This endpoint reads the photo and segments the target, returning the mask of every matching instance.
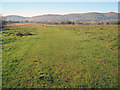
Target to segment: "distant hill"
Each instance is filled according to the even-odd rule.
[[[24,17],[16,15],[9,15],[4,17],[4,19],[5,17],[8,22],[8,20],[15,21],[24,21],[31,18],[27,17]]]
[[[57,22],[70,21],[74,21],[78,22],[83,21],[104,21],[108,20],[106,21],[113,20],[118,20],[118,13],[112,12],[106,13],[102,13],[93,12],[89,13],[76,13],[78,14],[74,13],[72,14],[60,15],[52,14],[42,15],[31,17],[24,17],[16,15],[11,15],[3,17],[6,18],[7,22],[8,20],[17,21],[17,20],[22,21],[29,20],[30,21],[45,22]]]

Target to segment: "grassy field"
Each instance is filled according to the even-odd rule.
[[[26,25],[20,26],[22,25],[9,25],[5,27],[4,26],[2,33],[2,74],[3,72],[2,79],[2,87],[5,88],[44,88],[42,87],[49,88],[49,87],[54,88],[97,88],[95,87],[102,88],[117,88],[118,86],[118,46],[119,48],[118,41],[118,26],[116,25],[100,25],[66,26],[44,26]]]

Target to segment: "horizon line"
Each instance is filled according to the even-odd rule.
[[[71,13],[59,14],[55,13],[57,14],[53,13],[54,14],[50,13],[46,14],[42,14],[31,16],[25,16],[14,14],[5,15],[1,15],[2,17],[11,16],[15,16],[28,17],[33,17],[37,16],[50,15],[62,15],[60,16],[65,15],[76,14],[80,14],[93,13],[104,13],[102,14],[107,13],[118,13],[120,12],[111,11],[109,12],[87,12],[75,13]]]

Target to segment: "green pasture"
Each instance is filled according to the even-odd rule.
[[[72,26],[39,26],[29,25],[25,25],[23,26],[7,26],[3,28],[2,33],[2,87],[5,88],[61,88],[113,88],[117,88],[118,86],[118,50],[119,46],[118,41],[118,26],[116,25],[94,25]]]

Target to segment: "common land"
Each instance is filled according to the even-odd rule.
[[[118,47],[119,49],[118,40],[118,25],[81,25],[76,26],[72,25],[71,26],[63,25],[56,26],[51,25],[47,26],[48,25],[44,26],[33,24],[19,25],[15,24],[11,24],[6,26],[2,29],[2,87],[5,88],[44,88],[42,87],[49,88],[47,87],[56,88],[65,88],[69,87],[74,88],[96,88],[94,87],[103,88],[117,88],[118,86]]]

